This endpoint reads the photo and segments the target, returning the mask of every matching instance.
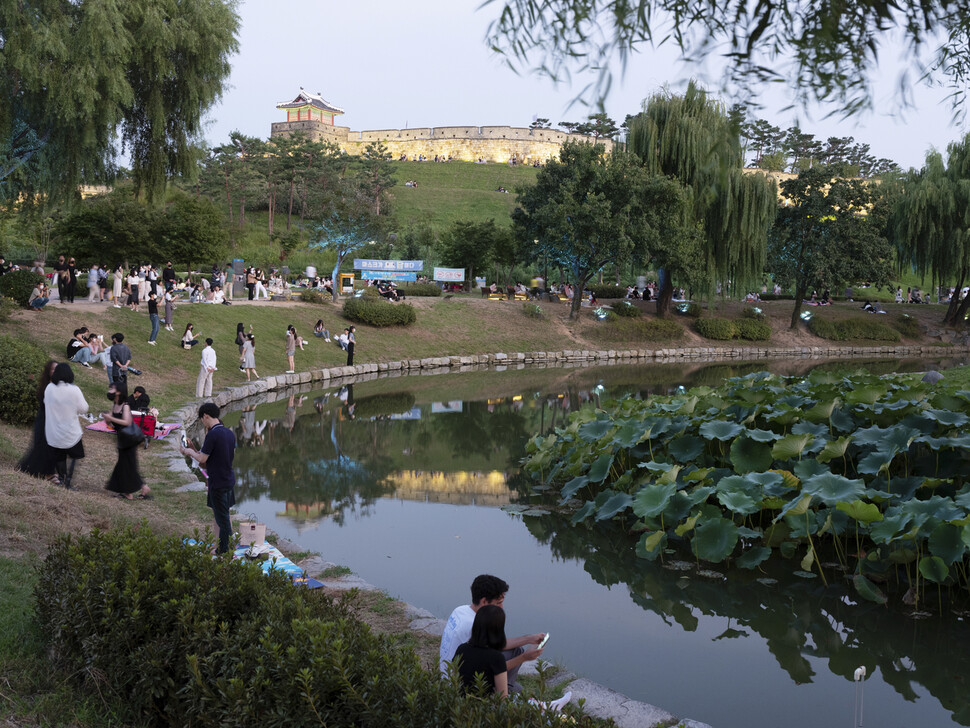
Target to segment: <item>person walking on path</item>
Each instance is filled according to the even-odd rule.
[[[355,349],[355,326],[351,325],[348,330],[347,353],[347,366],[353,366],[353,362]]]
[[[196,396],[200,398],[211,396],[213,383],[213,377],[214,373],[217,369],[217,358],[216,353],[213,347],[213,340],[206,337],[205,342],[206,346],[203,348],[200,363],[200,372],[197,381],[196,392]]]
[[[48,444],[46,438],[46,420],[45,397],[47,385],[50,384],[53,373],[57,365],[57,361],[49,360],[42,370],[36,395],[39,404],[34,423],[32,444],[30,448],[19,462],[17,468],[21,472],[37,477],[43,477],[58,485],[61,484],[55,469],[56,454]]]
[[[98,302],[99,292],[99,268],[97,264],[93,264],[89,270],[87,279],[88,295],[88,302],[93,303]]]
[[[138,498],[144,500],[152,499],[150,488],[146,485],[138,470],[137,457],[138,445],[122,447],[122,441],[119,436],[117,444],[117,462],[105,487],[119,497],[130,500],[134,499],[134,493],[139,492]],[[134,422],[128,400],[127,386],[120,382],[109,386],[108,397],[112,402],[112,411],[101,413],[101,418],[112,426],[116,432]]]
[[[166,289],[163,297],[164,299],[164,305],[165,327],[167,331],[174,331],[173,326],[174,293],[171,289]]]
[[[156,345],[156,340],[159,330],[159,319],[157,297],[156,291],[150,291],[148,295],[148,311],[151,324],[151,331],[148,343],[153,346]]]
[[[245,334],[242,357],[243,361],[242,365],[246,373],[247,381],[251,381],[250,377],[251,375],[257,379],[260,378],[255,367],[255,342],[253,333]]]
[[[79,387],[74,384],[74,372],[68,363],[58,363],[44,393],[45,419],[45,434],[47,443],[54,452],[55,470],[62,484],[69,490],[73,490],[72,481],[77,460],[85,457],[82,439],[83,432],[77,417],[88,412],[89,407]]]
[[[231,429],[225,427],[219,418],[221,412],[215,403],[208,402],[201,405],[199,409],[199,417],[206,429],[206,436],[200,452],[192,447],[180,446],[180,453],[190,457],[206,469],[207,477],[207,505],[212,509],[218,541],[218,546],[214,553],[225,553],[229,551],[232,528],[230,517],[230,508],[235,505],[233,460],[236,443],[236,439]]]

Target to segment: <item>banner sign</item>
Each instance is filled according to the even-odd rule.
[[[460,282],[464,282],[465,278],[465,269],[434,267],[434,281]]]
[[[371,271],[423,271],[423,260],[383,260],[361,259],[354,259],[353,267],[357,269]]]
[[[417,281],[417,274],[413,272],[377,270],[361,270],[361,279],[368,280],[406,281]]]

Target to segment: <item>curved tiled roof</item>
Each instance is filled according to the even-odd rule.
[[[307,92],[301,87],[300,92],[295,99],[278,103],[277,108],[282,109],[302,107],[308,105],[329,112],[336,114],[344,114],[344,110],[329,103],[318,94],[314,94]]]

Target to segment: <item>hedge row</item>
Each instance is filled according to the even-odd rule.
[[[670,319],[640,318],[627,318],[618,316],[611,310],[602,325],[589,329],[590,335],[601,340],[612,341],[639,341],[662,342],[677,340],[683,336],[684,328],[679,322]]]
[[[742,318],[735,321],[719,318],[699,318],[695,323],[695,327],[699,334],[705,338],[722,341],[729,341],[737,338],[752,341],[766,341],[770,339],[771,333],[771,326],[758,318]]]
[[[319,592],[293,586],[281,571],[264,575],[260,566],[209,556],[208,546],[187,546],[177,538],[158,538],[145,527],[114,532],[97,532],[75,539],[65,535],[53,543],[42,569],[37,590],[37,615],[55,665],[84,683],[84,687],[115,698],[120,723],[152,726],[191,725],[199,728],[231,726],[397,726],[420,728],[435,726],[548,726],[548,719],[525,701],[464,698],[454,681],[441,681],[434,671],[424,670],[404,638],[375,634],[343,604]],[[584,716],[575,716],[577,726],[598,726],[604,723]]]
[[[20,306],[27,307],[30,296],[38,281],[44,280],[43,276],[28,270],[22,270],[12,271],[0,276],[0,295],[15,300]]]
[[[416,283],[399,290],[409,297],[440,297],[442,293],[442,289],[437,285],[430,283]]]
[[[595,295],[597,299],[622,299],[626,297],[627,291],[626,287],[604,284],[589,284],[585,287]]]
[[[382,327],[400,325],[404,326],[412,324],[416,321],[416,314],[414,308],[407,304],[393,304],[372,296],[349,297],[343,305],[343,314],[351,321],[378,327]]]
[[[622,300],[612,305],[612,309],[617,315],[625,317],[634,318],[641,316],[642,312],[640,308],[626,300]]]
[[[40,348],[26,340],[2,335],[0,339],[0,419],[11,424],[22,425],[30,424],[36,415],[38,404],[36,393],[42,371],[48,357]]]
[[[900,332],[873,315],[866,317],[853,317],[835,321],[815,315],[809,320],[808,325],[810,332],[821,338],[834,341],[861,340],[867,340],[897,342],[901,339]]]

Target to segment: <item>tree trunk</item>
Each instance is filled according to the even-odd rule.
[[[957,284],[954,290],[954,295],[952,296],[945,315],[943,319],[943,324],[951,324],[955,323],[957,309],[961,300],[961,295],[964,284],[966,271],[962,269]]]
[[[290,185],[289,204],[287,214],[287,231],[290,231],[292,213],[293,209],[294,199],[294,192],[295,182],[291,178]]]
[[[803,301],[807,290],[807,284],[803,283],[797,283],[795,290],[795,302],[790,324],[790,329],[792,330],[796,329],[799,324]]]
[[[665,318],[670,314],[672,302],[673,290],[672,279],[665,269],[660,268],[658,271],[659,287],[656,298],[656,312],[659,317]]]
[[[957,311],[951,322],[951,325],[958,328],[963,328],[965,325],[967,313],[970,308],[970,295],[968,295],[963,298]]]
[[[572,320],[579,320],[580,315],[583,293],[586,283],[588,279],[584,279],[582,282],[578,282],[574,287],[573,296],[569,318]]]

